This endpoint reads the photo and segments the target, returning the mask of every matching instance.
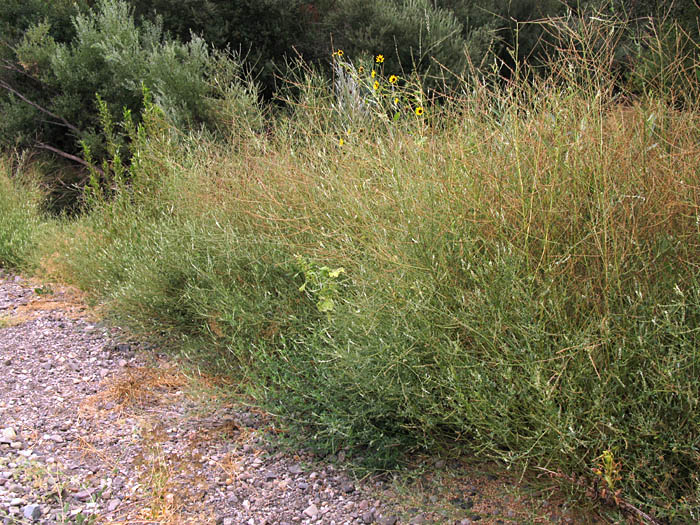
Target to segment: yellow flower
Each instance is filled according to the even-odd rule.
[[[384,61],[384,56],[382,54],[378,54],[376,57],[376,62],[379,63],[383,63]]]
[[[398,77],[395,75],[391,75],[389,78],[389,82],[393,84],[394,84],[398,81]]]
[[[376,90],[379,88],[379,82],[377,81],[375,81],[373,86],[375,91]]]
[[[394,99],[394,104],[398,105],[399,101],[399,99],[400,98],[396,97]]]
[[[344,51],[342,49],[338,49],[336,52],[336,54],[340,57],[342,57],[344,55]]]
[[[417,107],[415,110],[415,114],[418,116],[422,115],[424,113],[424,109],[421,107]]]
[[[343,138],[341,138],[340,137],[338,145],[342,147],[343,146],[345,142]]]
[[[361,66],[358,68],[358,72],[360,73],[364,73],[364,71],[365,71],[363,66]]]
[[[373,70],[371,72],[371,77],[374,78],[376,77],[376,72],[377,71]]]

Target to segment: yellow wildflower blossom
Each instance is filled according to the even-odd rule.
[[[379,88],[379,82],[377,81],[375,81],[373,86],[375,91],[376,90]]]
[[[394,84],[398,81],[398,77],[395,75],[391,75],[389,78],[389,82],[393,84]]]
[[[378,54],[376,57],[376,62],[379,63],[383,63],[384,61],[384,56],[382,54]]]

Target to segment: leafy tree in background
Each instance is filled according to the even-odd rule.
[[[316,61],[325,55],[330,45],[323,29],[322,13],[326,11],[326,4],[333,4],[330,0],[312,2],[297,0],[241,0],[234,2],[227,0],[129,0],[136,17],[153,21],[160,19],[165,30],[183,41],[188,41],[194,33],[219,49],[229,49],[239,52],[256,77],[268,97],[273,93],[276,81],[276,73],[287,57],[293,56],[297,53],[310,61]]]
[[[201,38],[194,36],[185,44],[164,34],[162,26],[158,20],[137,25],[126,2],[118,0],[100,0],[93,9],[75,11],[66,7],[65,13],[72,23],[69,29],[63,18],[43,17],[39,2],[33,16],[4,18],[3,22],[27,25],[19,38],[21,25],[16,28],[15,43],[8,42],[0,76],[0,112],[4,117],[0,122],[0,146],[42,150],[79,164],[87,163],[81,156],[86,145],[98,162],[105,154],[105,141],[97,100],[98,94],[112,115],[121,115],[126,109],[137,123],[142,107],[144,87],[148,89],[156,102],[175,124],[184,129],[206,125],[214,128],[217,117],[217,102],[239,86],[240,65],[227,54],[212,50]],[[215,78],[217,84],[208,81]]]

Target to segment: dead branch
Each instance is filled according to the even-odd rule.
[[[94,170],[104,176],[104,171],[100,168],[96,166],[92,165],[80,157],[76,156],[44,143],[37,143],[35,147],[49,151],[67,159],[71,160],[84,166],[89,169]]]
[[[26,103],[46,114],[58,120],[66,127],[72,131],[77,135],[80,135],[80,130],[75,126],[69,123],[67,120],[34,102],[30,100],[3,80],[0,80],[0,87],[12,93]]]

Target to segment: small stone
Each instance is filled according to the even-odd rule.
[[[39,505],[35,504],[32,504],[25,506],[23,513],[25,518],[34,521],[38,521],[41,516],[41,509]]]
[[[265,481],[271,481],[277,478],[277,476],[274,472],[270,471],[267,471],[264,477],[265,479]]]
[[[303,513],[307,516],[313,519],[314,519],[319,516],[319,511],[315,504],[312,504],[304,510]]]
[[[80,501],[85,501],[89,499],[91,495],[91,491],[87,490],[83,490],[74,494],[74,498]]]
[[[11,427],[6,427],[8,428],[4,428],[1,432],[2,437],[6,438],[7,439],[11,442],[17,438],[17,435],[15,430]]]
[[[390,515],[392,516],[387,516],[380,518],[379,523],[381,525],[396,525],[398,519],[396,516]]]
[[[307,490],[309,486],[309,484],[305,482],[300,482],[296,484],[298,488],[303,491]]]
[[[353,483],[349,482],[345,482],[341,484],[341,491],[347,494],[354,492],[355,488]]]
[[[426,523],[426,519],[424,515],[423,514],[419,514],[415,516],[409,521],[409,525],[422,525]]]
[[[435,462],[435,468],[438,469],[442,469],[446,466],[446,462],[444,460],[440,459]]]
[[[224,518],[222,522],[222,525],[234,525],[234,519],[229,517],[230,518]]]
[[[363,512],[361,517],[364,524],[372,524],[374,521],[374,511],[370,510]]]
[[[460,525],[473,525],[473,523],[471,519],[464,519],[460,521]]]
[[[10,506],[19,506],[23,504],[24,502],[25,501],[21,498],[13,498],[10,502]]]
[[[121,500],[117,498],[112,498],[108,503],[107,507],[109,512],[113,512],[118,508],[121,503]]]

